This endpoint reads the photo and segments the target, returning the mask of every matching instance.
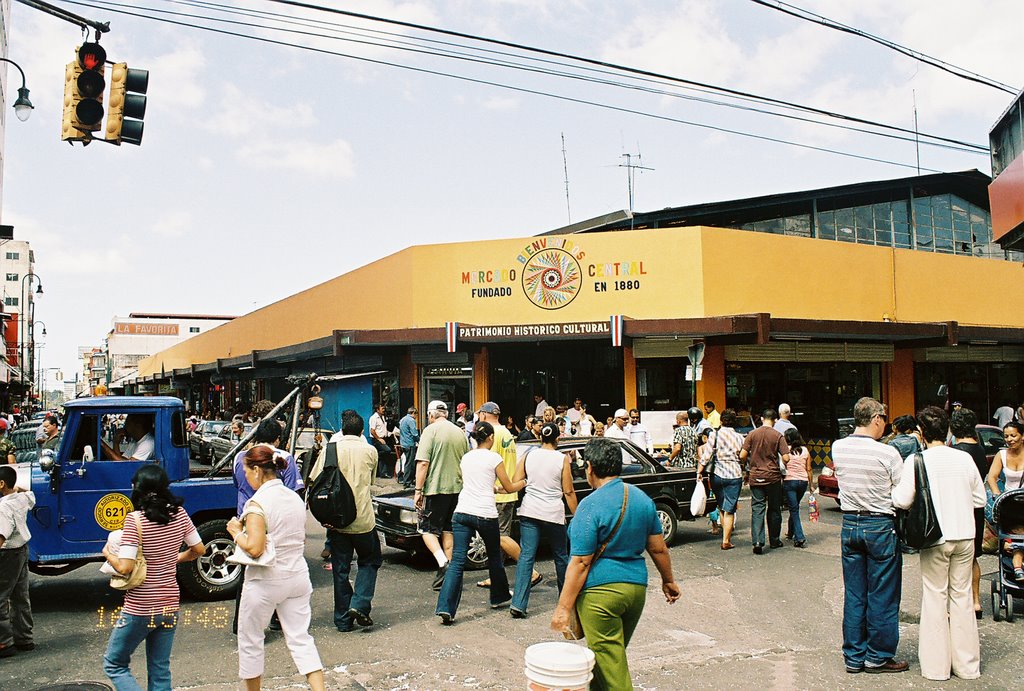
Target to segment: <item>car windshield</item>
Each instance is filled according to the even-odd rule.
[[[996,451],[1005,446],[1002,430],[996,428],[980,427],[976,429],[978,436],[978,441],[987,449],[991,451]]]
[[[231,423],[224,421],[208,421],[204,428],[204,432],[209,435],[216,435],[227,426]]]

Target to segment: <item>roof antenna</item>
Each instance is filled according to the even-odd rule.
[[[921,173],[920,164],[920,145],[918,131],[918,115],[916,105],[916,90],[912,90],[913,100],[914,129],[915,133],[915,143],[916,153],[917,173],[919,177]]]
[[[622,153],[621,157],[625,159],[625,163],[620,164],[619,167],[627,168],[627,178],[628,198],[631,229],[633,228],[634,194],[635,180],[634,182],[635,171],[654,170],[652,167],[646,167],[642,165],[642,157],[639,151],[639,144],[637,147],[638,154]]]
[[[569,189],[569,181],[567,167],[567,155],[565,145],[564,131],[561,134],[563,162],[565,190],[568,216],[568,223],[572,224],[571,215],[571,211]]]

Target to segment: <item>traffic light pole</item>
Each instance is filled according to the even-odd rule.
[[[95,29],[97,38],[102,34],[110,31],[109,22],[98,22],[73,13],[54,5],[38,0],[16,0],[20,3],[81,27],[83,30],[90,27]]]

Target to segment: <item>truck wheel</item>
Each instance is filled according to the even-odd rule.
[[[677,530],[677,519],[675,513],[672,508],[665,504],[661,503],[656,503],[656,509],[657,515],[661,524],[666,545],[671,545],[676,536]]]
[[[488,561],[487,549],[482,537],[478,533],[474,533],[467,552],[466,570],[479,570],[487,568]]]
[[[234,543],[226,528],[227,520],[219,519],[203,523],[196,529],[206,547],[206,554],[195,561],[185,563],[180,565],[177,572],[178,580],[183,589],[198,600],[221,600],[233,598],[240,582],[242,566],[227,561],[234,548]]]

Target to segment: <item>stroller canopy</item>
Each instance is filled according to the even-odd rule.
[[[995,498],[992,513],[997,531],[1001,533],[1011,533],[1015,527],[1024,526],[1024,489],[1015,489],[1004,492]]]

